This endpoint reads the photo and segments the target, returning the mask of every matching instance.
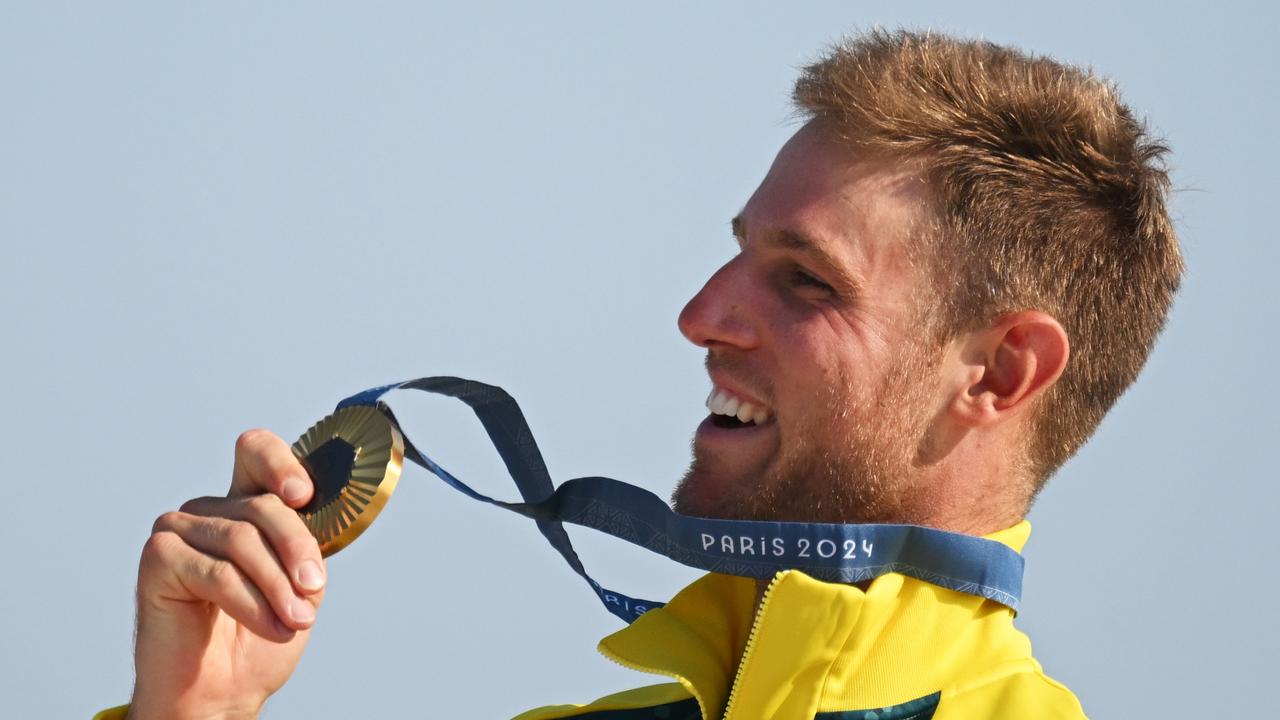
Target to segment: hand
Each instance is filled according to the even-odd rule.
[[[255,718],[265,700],[289,679],[308,640],[323,593],[326,569],[317,544],[294,509],[306,505],[314,491],[309,477],[284,440],[264,430],[250,430],[237,439],[232,485],[226,498],[197,498],[158,518],[141,556],[138,586],[138,622],[135,657],[136,683],[129,717],[133,720],[153,718]]]

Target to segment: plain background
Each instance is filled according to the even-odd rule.
[[[1115,77],[1128,101],[1174,147],[1175,211],[1191,273],[1146,373],[1034,507],[1022,626],[1049,673],[1072,687],[1095,718],[1276,715],[1275,511],[1276,375],[1275,231],[1276,11],[1260,3],[521,3],[62,3],[0,4],[0,364],[7,398],[0,419],[7,507],[0,529],[0,694],[10,717],[83,717],[130,696],[134,567],[154,517],[190,497],[225,492],[235,436],[254,425],[294,438],[344,395],[374,384],[427,374],[459,374],[503,385],[523,403],[555,478],[605,473],[666,494],[687,463],[689,439],[708,389],[699,352],[676,333],[675,314],[734,248],[727,226],[794,127],[786,99],[797,68],[846,31],[878,25],[930,28],[1014,44]],[[292,681],[268,707],[268,717],[507,717],[537,704],[584,701],[616,690],[663,680],[619,668],[592,652],[595,640],[619,626],[524,520],[468,501],[414,467],[373,530],[330,563],[331,587],[313,643]],[[411,434],[458,474],[502,498],[515,495],[477,426],[458,407],[408,396],[394,399]],[[641,596],[666,597],[695,573],[611,540],[577,531],[582,554],[604,584]]]

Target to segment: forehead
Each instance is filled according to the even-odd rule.
[[[740,214],[741,227],[751,236],[795,235],[806,238],[834,256],[867,269],[905,258],[909,239],[926,216],[927,193],[920,169],[915,165],[863,156],[833,139],[829,132],[812,122],[798,132],[783,146],[766,176]]]

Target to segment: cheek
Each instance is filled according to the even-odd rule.
[[[798,362],[808,362],[812,370],[822,374],[829,380],[834,380],[832,374],[852,371],[878,364],[874,362],[877,349],[883,344],[880,338],[836,311],[823,309],[797,316],[781,327],[779,348]]]
[[[886,363],[892,358],[880,336],[868,336],[836,313],[814,313],[808,317],[794,322],[778,335],[779,368],[776,380],[780,391],[778,400],[791,405],[795,417],[803,418],[809,427],[833,420],[832,413],[842,417],[849,413],[856,413],[873,401],[877,379],[883,376]]]
[[[858,375],[855,344],[832,333],[824,320],[815,318],[805,322],[792,324],[779,336],[777,345],[778,359],[776,382],[781,400],[794,402],[804,415],[818,408],[829,412],[832,398],[845,396],[849,383]]]

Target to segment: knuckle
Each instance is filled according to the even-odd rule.
[[[265,493],[248,498],[245,503],[247,510],[255,517],[265,519],[279,512],[279,510],[286,507],[283,502],[277,495],[270,493]]]
[[[151,532],[153,536],[159,533],[162,533],[174,529],[182,518],[184,513],[180,511],[168,511],[157,517],[152,526]]]
[[[239,583],[239,574],[235,566],[230,562],[218,559],[208,564],[205,571],[207,579],[210,585],[224,592],[233,588]]]
[[[268,494],[254,497],[246,501],[246,505],[249,509],[247,515],[254,519],[265,539],[270,542],[272,549],[287,562],[296,561],[318,553],[318,545],[303,521],[296,511],[289,507],[277,496]]]
[[[250,498],[246,501],[251,510],[257,512],[273,512],[284,506],[284,502],[280,501],[280,498],[272,493],[266,492],[261,495],[256,495]]]
[[[223,530],[228,545],[234,550],[246,550],[260,542],[260,533],[256,526],[248,522],[240,521],[230,521]]]
[[[198,509],[202,506],[207,505],[212,501],[220,500],[220,498],[214,498],[206,496],[188,500],[179,507],[179,511],[183,513],[194,514],[198,514]]]
[[[281,541],[281,546],[277,551],[290,563],[302,561],[309,558],[319,560],[319,546],[317,541],[303,525],[297,532],[292,532]]]
[[[180,537],[176,533],[169,531],[159,531],[152,534],[144,544],[141,559],[141,564],[144,568],[169,564],[169,559],[173,557],[178,544],[182,542]]]

